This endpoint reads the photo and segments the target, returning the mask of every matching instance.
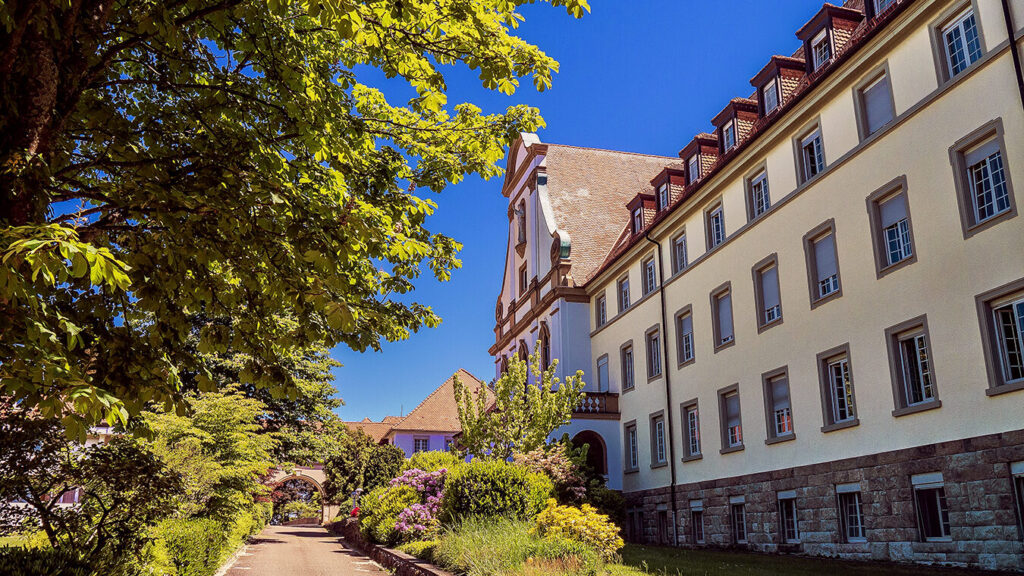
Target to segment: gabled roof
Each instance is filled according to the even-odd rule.
[[[455,433],[461,431],[454,385],[454,377],[458,376],[462,384],[474,393],[483,388],[486,394],[490,397],[490,391],[483,382],[464,369],[459,369],[453,376],[448,379],[428,396],[400,422],[394,424],[386,435],[408,431],[446,433]]]
[[[366,417],[363,421],[357,422],[344,422],[345,426],[351,429],[361,430],[372,438],[376,442],[380,442],[391,430],[394,424],[385,422],[374,422]],[[387,417],[390,418],[398,418],[396,417]]]
[[[654,190],[650,183],[651,177],[665,167],[678,162],[677,158],[553,144],[548,144],[544,162],[547,178],[547,192],[556,226],[568,233],[571,240],[572,275],[576,285],[580,285],[602,264],[614,245],[622,229],[623,207],[639,193],[653,194]]]

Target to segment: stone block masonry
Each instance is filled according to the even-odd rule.
[[[1024,430],[1015,431],[736,477],[678,485],[674,491],[679,514],[675,522],[680,547],[732,547],[763,552],[795,553],[849,559],[940,564],[998,570],[1024,570],[1024,547],[1019,515],[1020,505],[1010,464],[1024,461]],[[627,531],[633,540],[649,543],[670,542],[673,537],[659,521],[671,499],[669,487],[625,494],[631,525]],[[949,539],[925,542],[920,526],[912,476],[924,474],[940,473],[948,513]],[[859,484],[865,531],[864,542],[848,542],[841,527],[836,485]],[[786,543],[780,529],[779,492],[796,497],[799,541]],[[747,538],[743,544],[734,541],[730,501],[743,496]],[[703,507],[704,543],[694,543],[690,502],[699,500]]]

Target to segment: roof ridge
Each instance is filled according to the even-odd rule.
[[[403,417],[402,421],[394,423],[393,428],[397,428],[400,425],[438,393],[443,388],[447,385],[449,381],[453,381],[454,377],[460,372],[463,372],[475,380],[478,385],[482,385],[484,383],[471,373],[460,367],[447,378],[416,406],[416,407]]]
[[[588,150],[618,154],[664,159],[672,159],[676,157],[666,156],[655,154],[651,154],[636,152],[609,149],[603,148],[553,143],[545,143],[545,145],[567,148],[571,148],[583,150]]]

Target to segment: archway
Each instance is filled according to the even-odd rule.
[[[321,505],[319,511],[313,519],[316,523],[321,524],[334,519],[338,512],[339,508],[338,504],[330,502],[322,484],[327,480],[321,464],[316,464],[312,466],[302,466],[287,470],[272,470],[268,476],[265,483],[273,489],[286,483],[291,483],[295,482],[307,485],[317,494]]]
[[[576,434],[572,439],[573,446],[579,446],[586,443],[589,446],[587,454],[587,464],[596,472],[605,476],[608,472],[607,465],[607,450],[603,438],[595,432],[590,430],[584,430]]]

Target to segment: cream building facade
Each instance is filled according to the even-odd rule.
[[[649,185],[619,202],[613,244],[586,278],[574,278],[573,306],[585,306],[589,330],[568,334],[568,341],[589,340],[588,373],[608,374],[607,389],[617,391],[623,493],[629,502],[627,533],[631,539],[684,546],[726,546],[855,558],[949,563],[990,568],[1024,568],[1024,255],[1024,219],[1017,217],[1024,172],[1024,85],[1020,70],[1024,0],[848,0],[844,6],[825,5],[797,34],[803,46],[791,56],[776,56],[752,79],[753,97],[733,99],[713,120],[714,133],[702,134],[649,173]]]

